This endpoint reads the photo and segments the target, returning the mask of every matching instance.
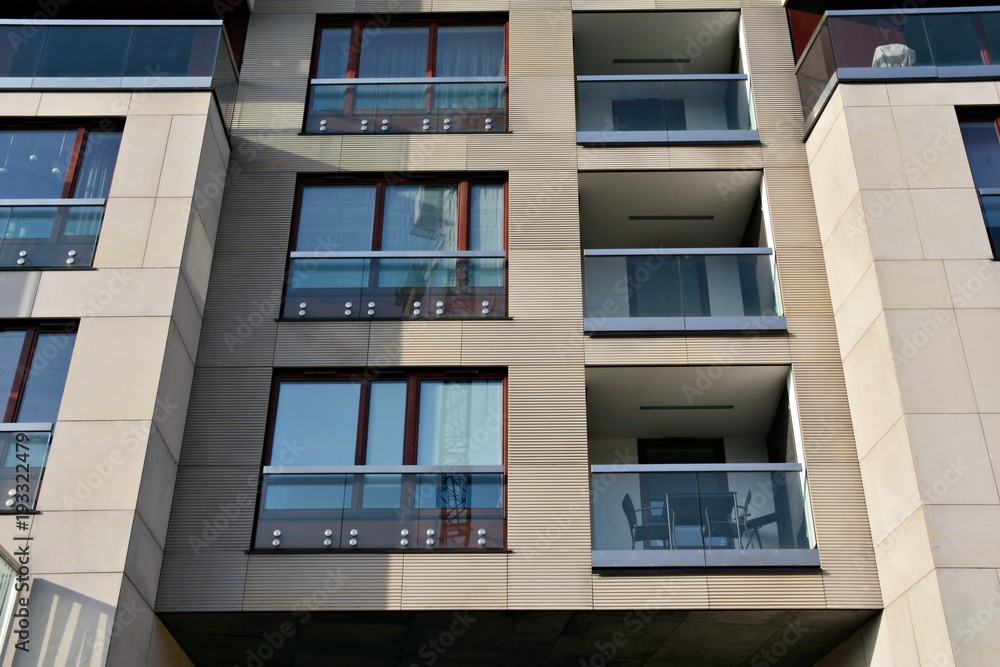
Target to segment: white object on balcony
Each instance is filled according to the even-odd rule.
[[[887,44],[876,47],[873,58],[872,67],[908,67],[916,65],[917,59],[916,51],[903,44]]]

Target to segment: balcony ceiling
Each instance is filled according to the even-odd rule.
[[[160,615],[194,663],[205,666],[263,664],[273,667],[324,667],[328,666],[403,667],[416,664],[443,667],[521,667],[528,664],[561,667],[605,664],[620,667],[713,667],[755,664],[780,665],[812,665],[877,613],[873,610],[770,610],[728,611],[474,611],[465,613],[446,610],[431,612],[310,612],[306,623],[302,612],[243,613],[227,612]],[[376,594],[389,582],[372,568],[368,583]],[[291,636],[281,636],[281,628],[291,628]]]
[[[583,248],[728,247],[738,246],[760,191],[761,172],[708,171],[704,172],[650,172],[583,172],[579,177],[582,240]],[[629,216],[653,216],[657,215],[715,216],[712,220],[697,219],[681,220],[630,220]]]
[[[701,12],[664,12],[574,13],[573,20],[575,70],[577,75],[652,74],[679,74],[731,73],[738,42],[738,12],[705,11]],[[613,63],[615,59],[637,60],[690,59],[687,63]]]
[[[687,366],[683,367],[591,367],[586,370],[588,437],[593,438],[655,438],[678,437],[705,438],[729,437],[754,438],[766,436],[786,384],[788,368],[784,366]],[[710,407],[733,405],[732,410]],[[667,409],[640,409],[642,405]]]

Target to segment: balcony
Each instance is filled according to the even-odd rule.
[[[808,489],[796,422],[793,384],[787,366],[717,367],[589,367],[586,372],[589,457],[591,462],[592,560],[594,568],[685,567],[818,567],[819,559],[812,526]]]
[[[506,128],[506,108],[507,86],[505,77],[443,77],[429,78],[362,79],[312,79],[305,131],[309,133],[354,134],[505,132]]]
[[[782,332],[786,330],[762,194],[761,172],[592,172],[579,174],[584,272],[584,331],[591,336],[650,335]]]
[[[226,126],[231,123],[238,83],[238,72],[220,20],[180,21],[95,20],[0,20],[0,89],[214,89]]]
[[[443,469],[437,466],[348,466],[323,468],[265,467],[260,507],[256,529],[255,548],[268,551],[303,550],[381,550],[421,551],[503,549],[505,529],[503,466],[453,466]]]
[[[772,252],[769,248],[733,248],[729,249],[585,250],[585,301],[588,305],[584,329],[593,334],[624,332],[681,332],[698,331],[737,332],[747,329],[785,329],[785,323],[779,312]],[[588,304],[599,304],[598,308],[591,308]]]
[[[738,74],[692,75],[577,76],[578,143],[584,145],[625,144],[755,142],[759,140],[750,109],[747,75]]]
[[[577,135],[579,145],[758,142],[759,136],[755,126],[748,78],[739,47],[739,12],[694,12],[574,13],[574,63],[577,76]]]
[[[53,424],[0,424],[0,452],[2,452],[2,465],[0,465],[0,490],[5,500],[4,511],[22,513],[34,510],[38,490],[45,468]]]
[[[1000,77],[1000,7],[904,10],[827,11],[805,49],[796,70],[803,110],[808,126],[812,125],[839,81],[849,82],[954,79],[989,79]]]
[[[54,200],[0,200],[0,269],[27,269],[87,268],[92,266],[96,246],[103,218],[105,201],[101,199],[58,199]]]
[[[504,318],[506,311],[506,261],[504,251],[393,252],[389,251],[311,251],[291,253],[283,316],[287,319],[431,319]]]

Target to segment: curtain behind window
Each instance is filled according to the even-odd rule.
[[[362,33],[362,47],[358,74],[359,78],[425,77],[427,72],[427,56],[429,37],[429,27],[401,27],[393,28],[365,27]]]
[[[317,61],[317,78],[345,78],[347,74],[351,29],[347,28],[331,28],[322,30],[320,49]]]
[[[457,250],[458,186],[387,186],[382,233],[382,250],[405,251],[444,251]]]
[[[373,185],[356,186],[317,186],[303,187],[295,251],[371,251],[376,189]]]
[[[504,26],[492,26],[441,26],[438,31],[435,74],[439,77],[496,77],[504,75]]]

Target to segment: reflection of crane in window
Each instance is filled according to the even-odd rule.
[[[466,382],[449,382],[444,385],[441,407],[440,421],[442,428],[442,444],[441,461],[447,470],[441,476],[440,498],[442,514],[441,539],[442,543],[462,542],[461,546],[469,546],[471,524],[469,494],[471,483],[471,475],[467,473],[446,472],[456,466],[468,464],[472,435],[469,431],[471,422],[472,398],[471,384]]]

